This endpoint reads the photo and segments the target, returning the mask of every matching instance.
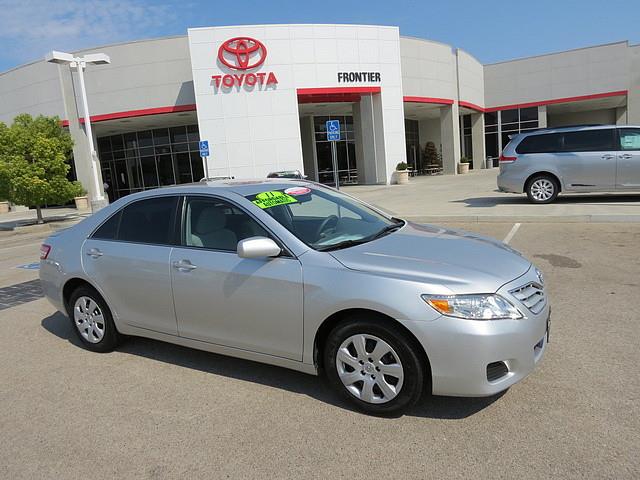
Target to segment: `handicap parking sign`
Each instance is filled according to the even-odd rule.
[[[330,120],[326,122],[327,140],[330,141],[340,141],[340,124],[339,120]]]

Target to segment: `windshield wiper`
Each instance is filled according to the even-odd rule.
[[[388,233],[396,230],[404,226],[404,221],[401,220],[397,222],[397,223],[389,225],[386,226],[376,233],[374,235],[367,237],[367,240],[373,240],[379,238],[384,235]]]
[[[365,243],[369,241],[369,237],[357,240],[351,239],[339,242],[335,244],[324,246],[317,247],[316,250],[324,252],[329,251],[336,250],[353,246]]]
[[[399,219],[396,223],[386,226],[379,231],[372,235],[359,239],[351,239],[336,243],[331,245],[323,246],[316,248],[316,250],[321,251],[329,251],[341,249],[369,242],[378,238],[390,232],[398,229],[404,226],[405,222]]]

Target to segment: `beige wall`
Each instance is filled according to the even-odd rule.
[[[451,46],[436,42],[412,38],[400,37],[400,43],[403,95],[410,96],[433,97],[451,99],[457,98],[456,64],[454,51]]]
[[[458,49],[458,64],[459,86],[459,99],[463,101],[470,102],[482,107],[485,105],[484,92],[484,68],[482,64],[465,51]]]
[[[572,125],[593,124],[616,124],[616,108],[608,109],[579,112],[574,112],[555,114],[548,112],[547,117],[547,127],[555,127]]]
[[[484,70],[485,97],[486,107],[540,101],[630,89],[628,73],[629,67],[629,50],[627,41],[610,44],[493,64],[485,65]]]

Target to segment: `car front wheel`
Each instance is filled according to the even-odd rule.
[[[413,405],[421,396],[424,379],[424,368],[412,341],[403,333],[388,327],[386,323],[363,319],[340,323],[329,335],[324,352],[324,363],[329,381],[340,394],[366,413],[382,415],[400,414]]]

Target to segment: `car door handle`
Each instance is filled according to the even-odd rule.
[[[97,258],[103,256],[103,254],[100,250],[96,248],[93,248],[86,252],[87,255],[92,257],[93,258]]]
[[[194,265],[188,260],[179,260],[181,261],[177,261],[173,262],[173,268],[174,268],[180,271],[189,271],[193,270],[197,268],[198,267]]]
[[[624,159],[631,159],[632,157],[632,155],[630,154],[623,154],[619,155],[619,158]]]
[[[615,156],[611,154],[605,154],[604,156],[603,154],[601,158],[607,160],[613,159]]]

